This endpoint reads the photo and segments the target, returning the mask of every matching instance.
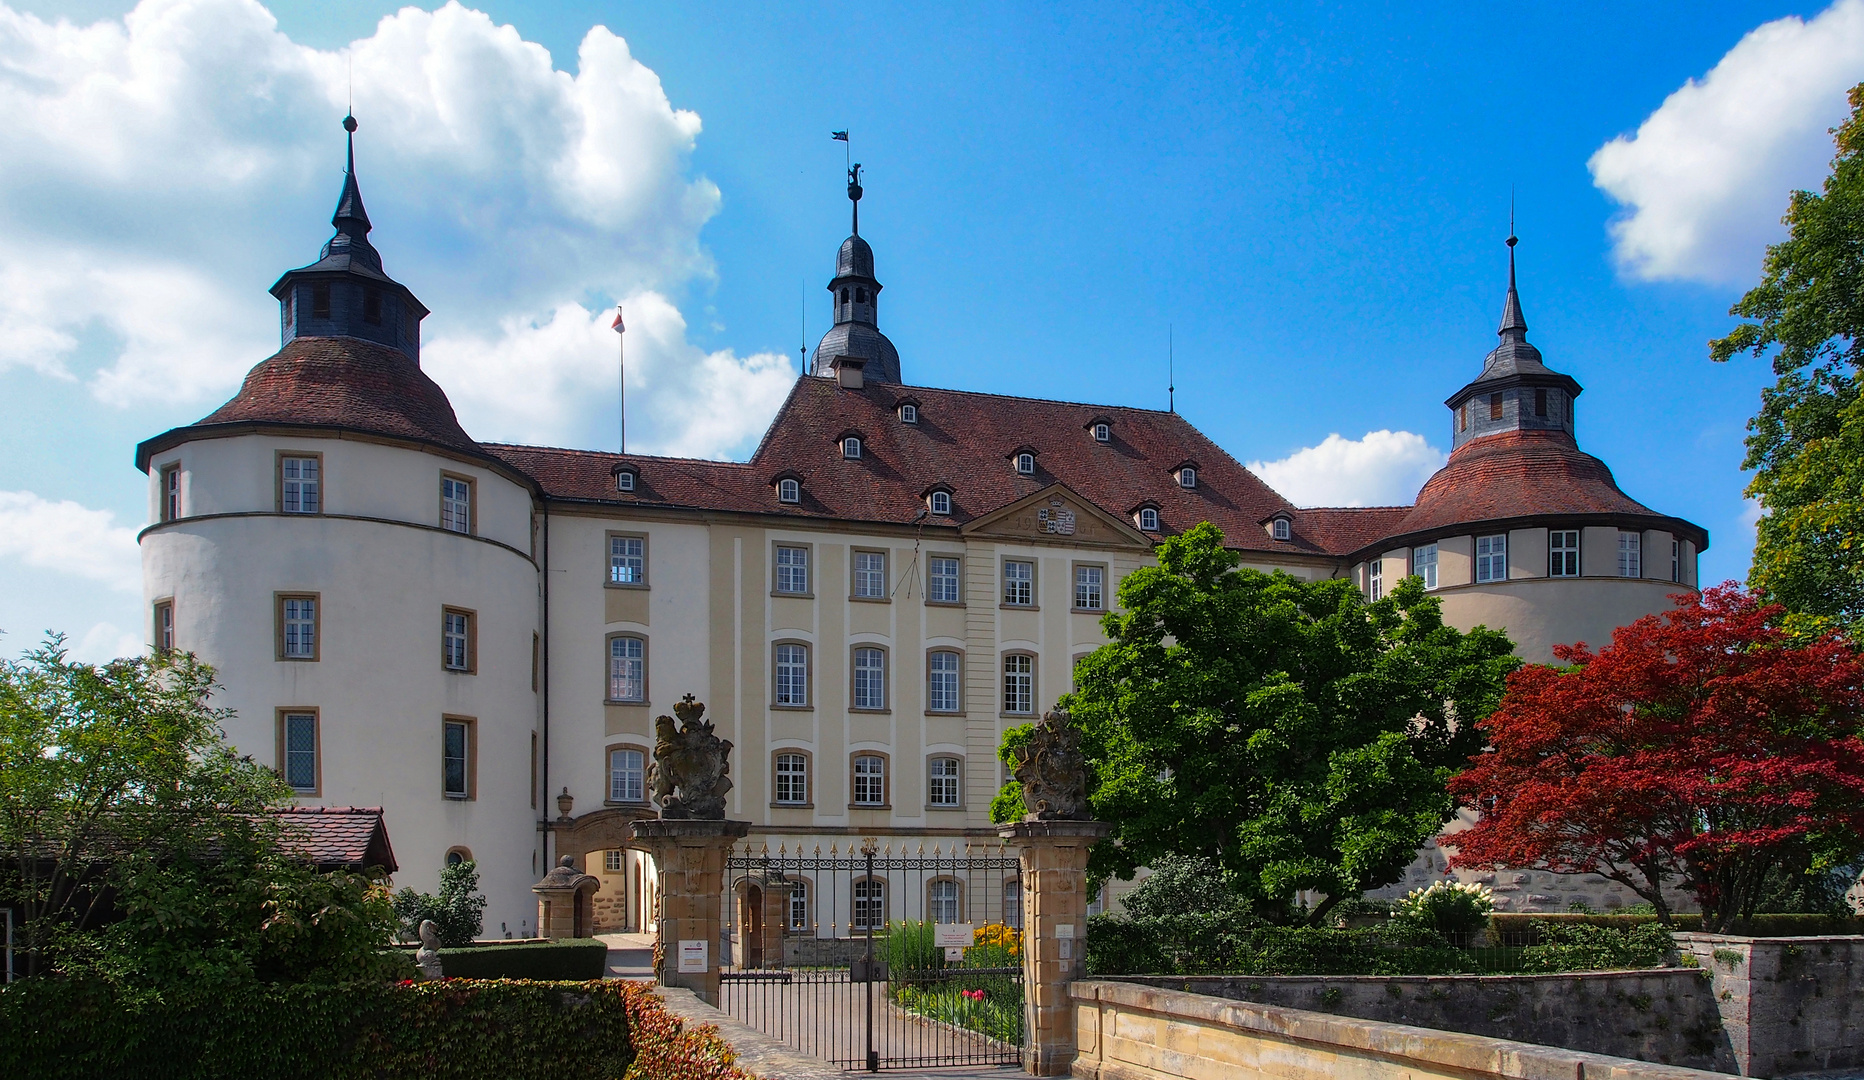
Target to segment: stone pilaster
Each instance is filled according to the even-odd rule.
[[[1000,837],[1019,846],[1023,902],[1025,1026],[1023,1066],[1033,1076],[1067,1076],[1076,1051],[1075,1010],[1067,985],[1082,974],[1089,897],[1084,885],[1090,846],[1110,833],[1111,825],[1096,821],[1031,819],[999,826]]]
[[[723,923],[724,862],[734,842],[749,834],[750,822],[698,819],[647,819],[631,823],[632,838],[655,857],[658,876],[658,917],[657,983],[688,988],[708,1004],[716,1006],[719,1002],[720,940]],[[704,942],[704,972],[680,972],[681,941]]]

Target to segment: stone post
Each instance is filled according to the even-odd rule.
[[[1073,1006],[1067,985],[1082,973],[1089,897],[1084,886],[1089,848],[1112,830],[1107,823],[1089,820],[1037,819],[1032,815],[1022,821],[999,826],[1000,837],[1019,846],[1023,909],[1025,1025],[1023,1069],[1034,1076],[1068,1076],[1077,1049]]]
[[[578,936],[575,915],[577,904],[584,902],[584,897],[599,887],[598,878],[577,871],[573,855],[563,855],[558,862],[531,890],[538,896],[538,936],[544,938],[569,938]],[[580,936],[588,936],[592,928],[584,925]]]
[[[659,917],[656,977],[659,984],[689,988],[708,1005],[718,1006],[720,982],[720,944],[725,886],[724,864],[732,843],[748,834],[751,822],[710,819],[643,819],[630,825],[635,841],[652,853],[657,865]],[[689,955],[688,966],[703,965],[703,970],[681,971],[683,955]]]

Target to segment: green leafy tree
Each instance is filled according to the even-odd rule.
[[[1480,628],[1466,634],[1444,624],[1439,603],[1412,577],[1372,604],[1346,579],[1308,581],[1241,568],[1216,527],[1206,522],[1160,545],[1157,565],[1129,574],[1119,589],[1120,609],[1102,619],[1110,642],[1077,665],[1078,690],[1064,700],[1081,726],[1093,771],[1092,803],[1097,817],[1116,829],[1091,855],[1093,872],[1130,877],[1136,868],[1168,855],[1205,856],[1221,871],[1226,887],[1268,918],[1294,918],[1298,890],[1321,894],[1304,919],[1318,926],[1334,904],[1399,879],[1421,844],[1438,832],[1454,811],[1444,784],[1482,745],[1475,723],[1493,710],[1517,661],[1505,636]]]
[[[1789,239],[1768,248],[1761,280],[1729,312],[1748,321],[1709,345],[1712,360],[1724,362],[1740,352],[1771,357],[1777,381],[1762,393],[1761,411],[1750,421],[1745,468],[1755,471],[1747,493],[1762,505],[1749,584],[1788,608],[1808,633],[1834,623],[1856,628],[1864,618],[1864,404],[1859,395],[1859,370],[1864,361],[1864,153],[1864,83],[1850,91],[1851,118],[1834,132],[1837,153],[1821,193],[1795,191],[1784,219]]]
[[[187,653],[118,659],[102,666],[70,661],[59,635],[17,660],[0,660],[0,898],[24,915],[18,945],[27,971],[100,976],[146,986],[204,977],[284,981],[340,979],[383,970],[380,954],[394,927],[385,888],[361,874],[321,874],[280,847],[278,826],[267,810],[290,800],[291,792],[272,771],[229,751],[221,732],[228,711],[208,706],[214,672]]]
[[[393,897],[393,909],[400,922],[402,936],[411,940],[416,937],[420,923],[425,920],[434,920],[441,945],[448,948],[469,946],[481,931],[486,898],[477,892],[478,878],[475,861],[467,860],[442,869],[438,894],[424,894],[405,887]]]

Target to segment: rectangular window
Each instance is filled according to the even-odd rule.
[[[1535,416],[1545,418],[1548,414],[1548,397],[1546,388],[1536,388],[1535,393]]]
[[[280,714],[281,765],[284,778],[291,788],[301,793],[315,794],[320,790],[319,733],[318,714],[310,711],[287,711]]]
[[[538,771],[537,767],[538,749],[539,741],[537,732],[533,731],[530,736],[530,749],[529,764],[530,768],[529,803],[530,807],[536,809],[537,803]]]
[[[1104,610],[1104,568],[1097,566],[1075,566],[1075,582],[1074,607],[1087,610]]]
[[[1033,588],[1034,562],[1008,560],[1003,563],[1003,604],[1015,606],[1034,606]]]
[[[154,645],[157,653],[165,653],[175,649],[175,625],[174,604],[172,600],[157,602],[154,608]]]
[[[467,479],[444,475],[441,478],[441,527],[449,531],[467,534],[472,533],[472,482]]]
[[[887,595],[886,582],[886,556],[885,552],[856,551],[854,555],[853,572],[853,595],[858,598],[869,599],[885,599]]]
[[[885,654],[883,650],[875,648],[856,648],[854,652],[853,679],[853,708],[865,710],[881,710],[886,708],[886,687]]]
[[[445,720],[444,726],[443,765],[444,779],[443,794],[450,799],[466,799],[470,797],[471,749],[471,723],[464,720]]]
[[[808,705],[808,655],[807,646],[799,644],[778,644],[774,649],[775,671],[775,704],[782,706],[800,707]]]
[[[778,546],[776,550],[776,565],[775,592],[789,594],[807,594],[809,590],[808,557],[808,548]]]
[[[639,803],[644,801],[645,756],[642,750],[621,748],[609,751],[609,800],[613,802]]]
[[[1633,531],[1620,531],[1618,538],[1618,576],[1635,578],[1641,576],[1641,534]]]
[[[1025,654],[1014,654],[1003,657],[1003,711],[1012,714],[1031,714],[1034,710],[1033,683],[1033,657]]]
[[[1549,577],[1576,577],[1580,574],[1579,549],[1579,530],[1549,530]]]
[[[612,702],[645,702],[645,687],[644,640],[637,637],[616,636],[609,640],[608,697]]]
[[[316,514],[320,512],[321,458],[317,456],[281,456],[279,460],[280,482],[280,511],[289,514]]]
[[[318,659],[318,598],[314,595],[281,595],[278,599],[278,655],[280,659],[314,661]]]
[[[164,522],[177,520],[181,517],[180,484],[181,469],[178,463],[163,467],[159,474],[161,497],[160,520]]]
[[[927,710],[934,712],[958,712],[960,708],[960,654],[953,651],[934,651],[929,656],[927,691]]]
[[[808,882],[801,879],[792,879],[789,897],[789,929],[793,931],[805,931],[809,929],[808,904]]]
[[[447,670],[470,673],[473,669],[473,649],[472,616],[470,612],[446,608],[443,612],[443,667]]]
[[[808,803],[808,760],[806,755],[799,753],[778,753],[775,759],[775,802],[786,805],[804,805]]]
[[[624,536],[610,536],[609,541],[609,583],[620,585],[645,585],[645,541],[644,537]]]
[[[1478,537],[1476,543],[1476,582],[1502,581],[1507,579],[1507,538],[1505,534]]]
[[[1673,540],[1671,545],[1670,564],[1670,581],[1677,583],[1681,583],[1680,569],[1681,571],[1680,541]]]
[[[881,880],[864,878],[853,883],[853,928],[859,930],[884,930],[886,923],[885,883]]]
[[[314,318],[327,319],[331,318],[331,291],[329,283],[319,283],[312,286],[312,314]]]
[[[960,882],[949,879],[939,879],[928,883],[928,913],[934,923],[956,923],[960,921]]]
[[[604,869],[606,873],[615,874],[621,873],[624,868],[624,852],[620,849],[607,849],[604,853]]]
[[[929,761],[928,792],[928,805],[940,807],[956,807],[960,805],[960,763],[958,759],[949,757],[934,757]]]
[[[1432,543],[1413,548],[1412,573],[1422,579],[1424,587],[1428,590],[1438,588],[1438,548],[1436,544]]]
[[[961,601],[960,580],[960,559],[953,557],[932,556],[929,560],[928,602],[957,604]]]
[[[1503,417],[1503,404],[1504,398],[1500,392],[1488,394],[1488,418],[1492,421],[1500,421]]]
[[[872,755],[860,755],[853,758],[854,804],[858,806],[881,806],[886,804],[886,758]]]
[[[383,298],[379,289],[367,288],[364,294],[364,309],[363,318],[365,323],[372,325],[380,325],[382,321]]]
[[[1376,601],[1382,597],[1382,559],[1373,559],[1367,563],[1367,594],[1371,600]]]

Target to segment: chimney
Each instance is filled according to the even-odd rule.
[[[831,362],[831,368],[835,373],[838,384],[841,388],[857,390],[863,388],[863,369],[866,362],[865,358],[842,355],[834,358]]]

